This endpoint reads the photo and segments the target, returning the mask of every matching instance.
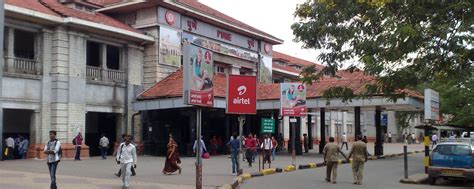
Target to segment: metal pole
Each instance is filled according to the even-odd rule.
[[[2,68],[2,70],[0,70],[0,149],[1,153],[0,156],[0,160],[3,161],[3,148],[4,150],[3,141],[3,107],[2,103],[3,99],[2,94],[3,89],[2,88],[3,72],[4,58],[3,51],[4,51],[3,47],[4,33],[4,0],[0,0],[0,68]]]
[[[201,116],[202,112],[201,108],[197,108],[196,124],[196,159],[197,157],[196,164],[196,189],[202,189],[202,166],[201,141],[200,143],[201,137]]]
[[[241,166],[241,162],[243,162],[243,156],[242,152],[243,152],[242,148],[243,130],[243,126],[245,121],[245,117],[244,115],[240,115],[238,119],[239,119],[239,150],[239,155],[238,159],[237,164],[238,175],[241,175],[243,172],[243,170]]]
[[[404,176],[406,180],[408,177],[408,164],[407,153],[407,149],[406,142],[403,147],[404,155]]]
[[[291,119],[290,117],[290,123],[292,124],[290,124],[292,131],[292,165],[295,166],[296,166],[296,150],[295,152],[296,144],[295,146],[296,138],[296,128],[295,128],[296,126],[295,121],[293,116]]]
[[[429,159],[429,147],[430,141],[429,139],[429,135],[428,131],[429,133],[428,126],[430,125],[425,125],[424,132],[424,138],[425,152],[424,163],[425,169],[425,173],[428,173]]]

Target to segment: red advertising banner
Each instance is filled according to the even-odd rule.
[[[298,83],[281,83],[280,87],[280,91],[281,97],[280,96],[281,110],[281,115],[284,116],[294,116],[296,117],[305,116],[306,112],[307,112],[306,99],[306,89],[305,85]]]
[[[212,107],[214,102],[213,89],[213,80],[214,70],[213,63],[212,52],[206,49],[190,44],[185,45],[183,58],[184,70],[184,94],[185,104],[201,106],[208,106]]]
[[[256,105],[257,101],[256,98],[257,80],[256,76],[229,75],[227,82],[227,104],[226,113],[231,114],[256,114]]]

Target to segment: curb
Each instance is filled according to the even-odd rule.
[[[424,174],[414,174],[416,175],[412,175],[405,179],[405,178],[400,180],[401,183],[408,184],[423,184],[428,182],[428,175]]]
[[[255,173],[245,173],[235,178],[231,184],[227,184],[218,188],[222,189],[237,189],[242,182],[246,180],[250,179],[254,177],[260,177],[268,175],[277,174],[286,172],[290,172],[298,170],[311,169],[323,167],[325,166],[325,163],[311,163],[304,165],[298,165],[298,167],[289,165],[284,168],[278,168],[264,169],[259,172]],[[370,156],[368,160],[373,160],[384,159],[402,156],[405,154],[399,153],[397,154],[391,154],[379,156]],[[409,179],[403,179],[399,182],[417,184],[424,182],[424,181],[415,182]],[[348,160],[339,160],[337,164],[348,164],[352,163],[352,159]],[[420,153],[424,153],[424,151],[413,151],[407,153],[408,155]]]

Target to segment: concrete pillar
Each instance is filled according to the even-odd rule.
[[[326,141],[325,118],[325,108],[320,108],[320,136],[319,153],[322,154],[323,152],[324,146],[326,145]]]
[[[7,42],[7,46],[8,44],[6,51],[6,55],[7,59],[5,63],[8,71],[10,72],[14,71],[14,66],[13,68],[14,60],[14,56],[15,58],[14,51],[14,29],[10,27],[5,31],[8,32],[7,37],[8,37]]]
[[[361,111],[360,106],[356,106],[358,107],[354,107],[354,137],[356,138],[358,136],[362,136],[361,129]]]
[[[375,114],[375,118],[376,136],[376,140],[374,150],[374,152],[376,156],[380,156],[383,155],[383,139],[382,141],[383,136],[381,135],[383,135],[381,123],[381,111],[382,111],[380,106],[376,106]]]
[[[312,125],[313,127],[312,120],[314,117],[312,115],[308,114],[307,117],[307,126],[308,142],[309,142],[308,147],[309,149],[313,149],[313,130]],[[309,110],[308,112],[310,112]]]

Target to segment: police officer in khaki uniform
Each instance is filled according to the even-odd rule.
[[[353,144],[349,154],[349,158],[353,157],[352,167],[354,180],[354,184],[358,185],[362,185],[363,175],[364,164],[368,161],[368,153],[366,143],[362,142],[362,138],[361,136],[357,136],[357,141]]]
[[[324,150],[323,148],[324,157],[324,161],[326,165],[327,170],[326,171],[326,181],[334,184],[336,183],[337,171],[338,159],[338,155],[339,153],[347,159],[345,155],[340,149],[338,145],[333,142],[335,141],[334,137],[330,137],[329,139],[329,143],[325,145]]]

